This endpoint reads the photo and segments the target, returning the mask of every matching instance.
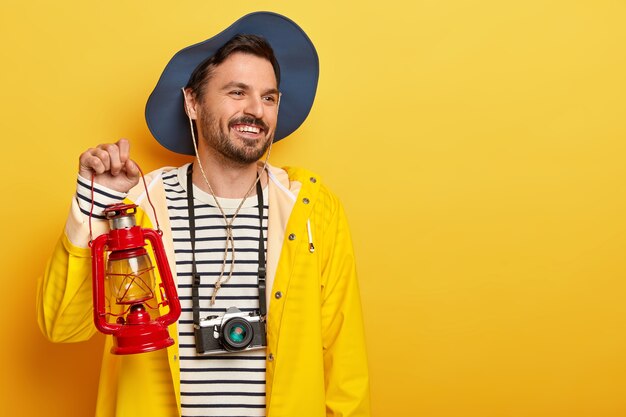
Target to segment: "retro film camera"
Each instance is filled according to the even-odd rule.
[[[231,352],[258,349],[266,347],[266,324],[264,319],[260,316],[258,311],[247,313],[241,312],[237,307],[229,307],[223,315],[219,316],[210,316],[201,320],[194,330],[196,345],[196,350],[198,354],[211,354],[222,353],[225,351]]]

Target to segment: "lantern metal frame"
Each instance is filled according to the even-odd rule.
[[[110,219],[119,216],[133,216],[132,224],[127,227],[112,229],[107,233],[99,236],[91,242],[94,319],[95,326],[102,333],[112,335],[114,344],[110,352],[120,355],[149,352],[173,345],[174,341],[166,328],[177,321],[181,313],[180,303],[173,278],[162,241],[162,232],[134,225],[134,216],[137,206],[133,204],[116,204],[105,208],[105,215]],[[119,317],[114,324],[107,320],[113,313],[107,312],[106,303],[105,278],[105,251],[120,259],[126,259],[147,254],[145,248],[147,240],[151,245],[161,282],[159,284],[161,300],[158,306],[168,308],[167,314],[152,319],[144,305],[145,301],[130,304],[127,315]]]

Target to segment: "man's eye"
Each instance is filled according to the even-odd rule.
[[[242,96],[244,95],[243,91],[239,90],[234,90],[230,92],[231,95],[238,96]]]
[[[271,102],[273,103],[277,101],[277,98],[274,96],[264,96],[263,99],[264,101]]]

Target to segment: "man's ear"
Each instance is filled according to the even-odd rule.
[[[195,97],[191,89],[189,88],[183,88],[184,102],[184,108],[187,115],[190,119],[195,120],[197,119],[197,115],[196,108],[197,103],[194,97]]]

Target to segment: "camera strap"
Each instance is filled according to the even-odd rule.
[[[190,164],[187,171],[187,195],[189,219],[189,226],[191,243],[192,263],[192,303],[193,322],[195,327],[199,327],[200,322],[199,289],[201,282],[201,277],[197,270],[195,252],[195,217],[192,175],[192,170],[193,164]],[[258,262],[258,270],[257,275],[258,279],[259,301],[259,314],[262,320],[265,320],[267,312],[266,303],[266,271],[265,248],[263,232],[263,191],[261,185],[261,180],[256,183],[260,226],[259,233]]]

